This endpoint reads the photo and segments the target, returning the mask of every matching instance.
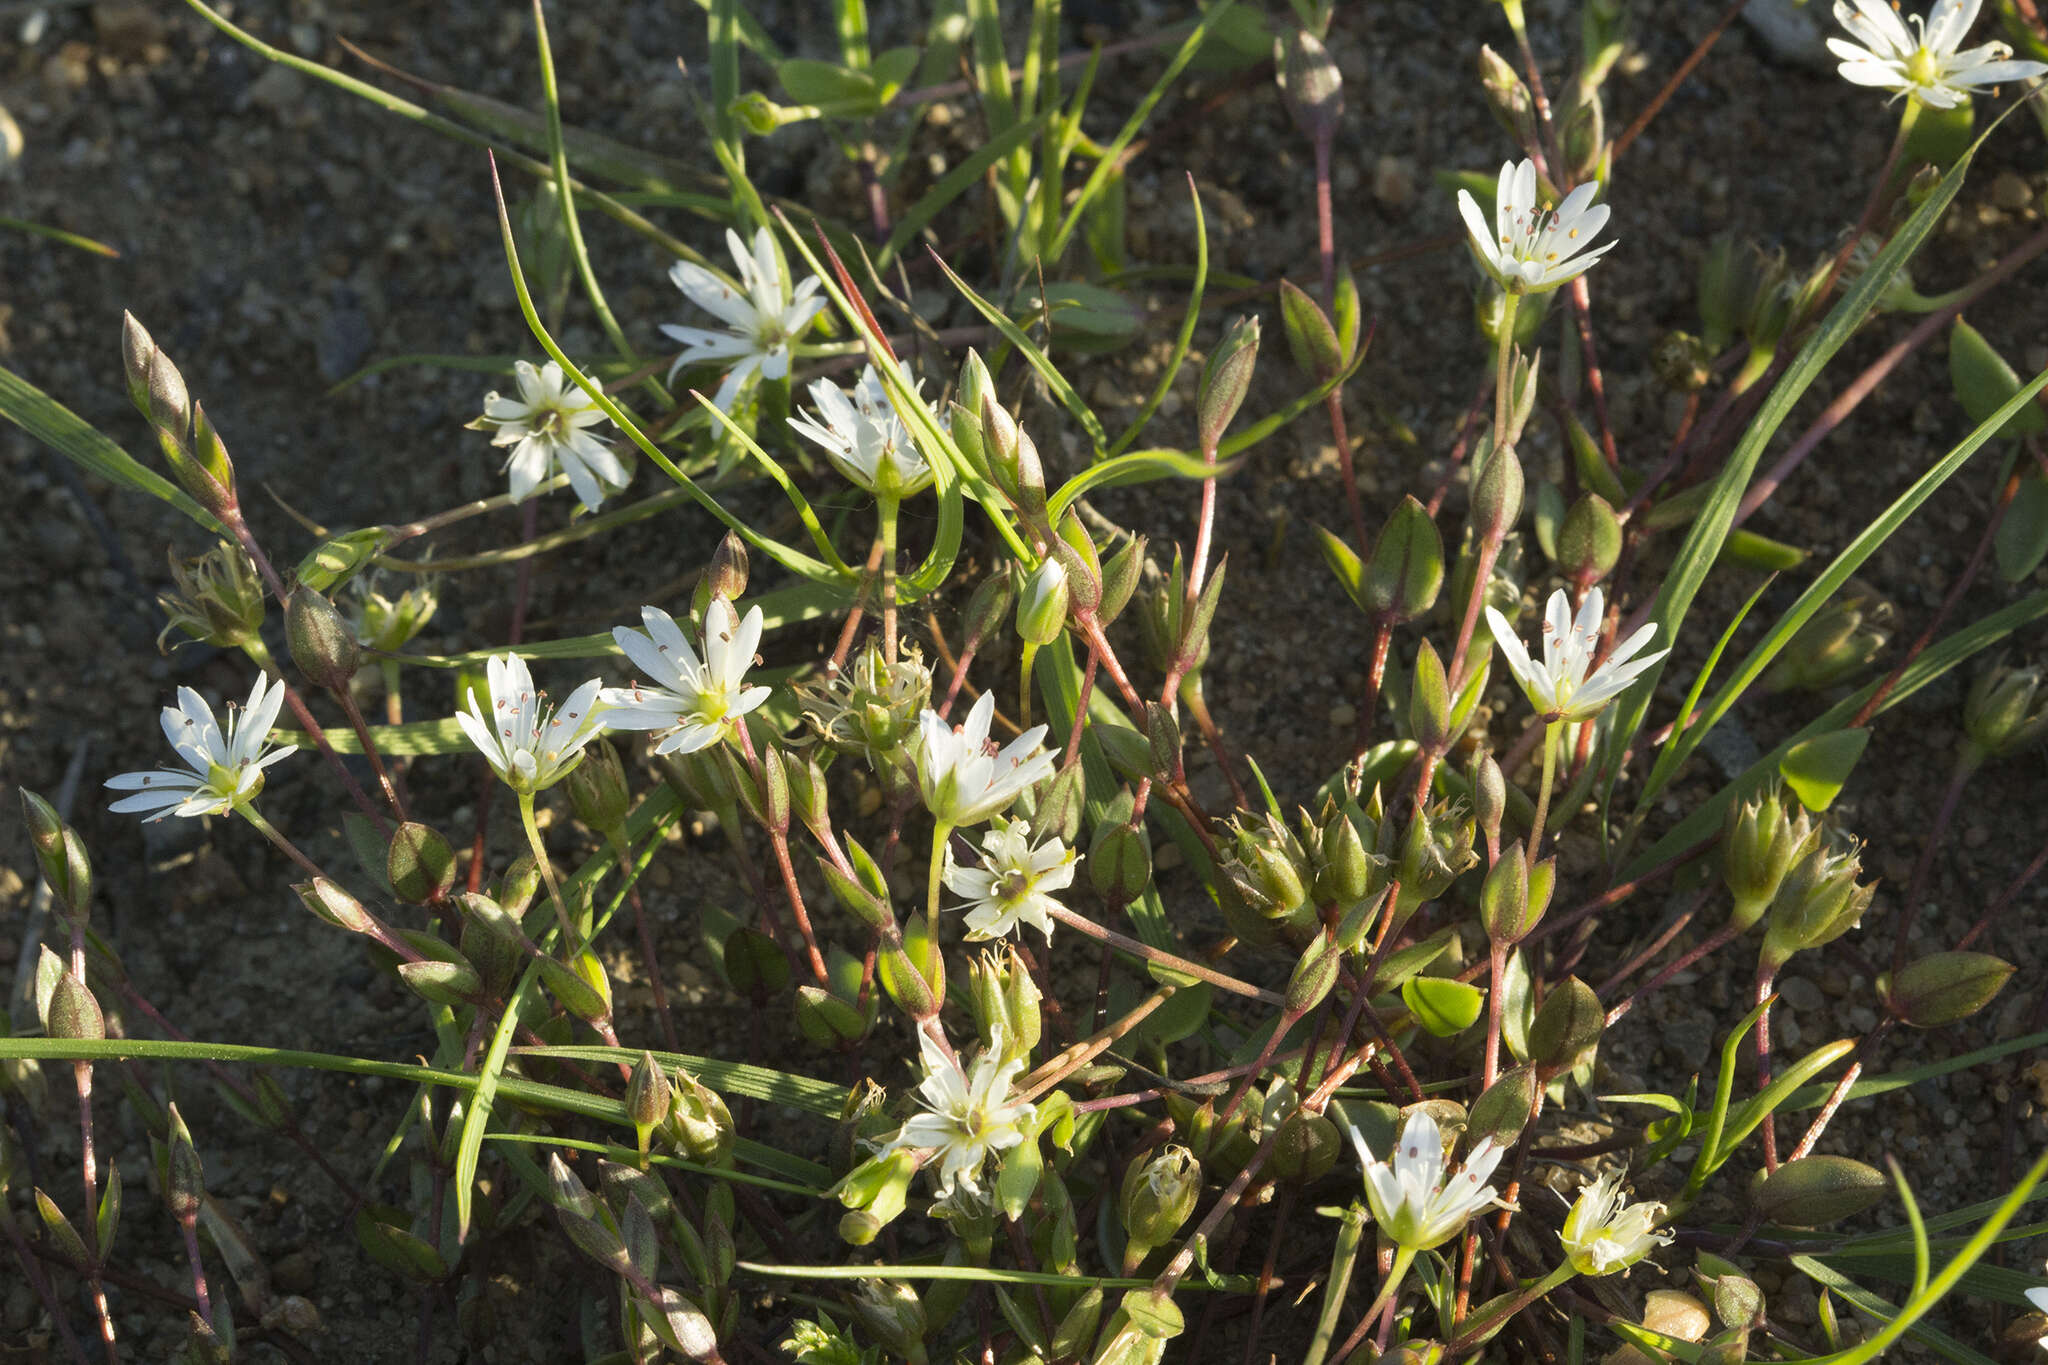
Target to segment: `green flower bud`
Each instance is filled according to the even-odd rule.
[[[1477,828],[1461,804],[1440,803],[1426,811],[1417,811],[1411,818],[1405,832],[1398,865],[1401,888],[1396,917],[1403,919],[1420,905],[1443,894],[1454,880],[1479,860],[1473,848]]]
[[[1374,618],[1397,625],[1425,615],[1435,604],[1445,576],[1441,534],[1423,504],[1409,494],[1390,512],[1376,543],[1365,575],[1363,604]]]
[[[1603,103],[1598,90],[1586,89],[1584,100],[1565,113],[1560,122],[1558,138],[1565,177],[1571,182],[1605,181],[1611,178],[1609,165],[1610,147],[1605,136]]]
[[[1344,1144],[1336,1126],[1325,1116],[1298,1109],[1280,1123],[1273,1135],[1274,1144],[1270,1158],[1271,1167],[1280,1179],[1307,1184],[1332,1170]]]
[[[338,692],[348,686],[361,663],[361,651],[351,626],[326,597],[302,584],[293,590],[286,604],[287,645],[296,666],[309,683]]]
[[[1440,753],[1447,747],[1451,738],[1450,725],[1451,700],[1447,675],[1442,660],[1431,643],[1425,639],[1420,643],[1411,681],[1409,723],[1412,736],[1426,753]]]
[[[1521,512],[1524,487],[1523,471],[1518,457],[1511,445],[1492,452],[1478,473],[1472,492],[1470,522],[1474,535],[1482,541],[1499,541],[1513,526]]]
[[[1321,307],[1312,297],[1288,280],[1282,279],[1278,285],[1284,331],[1292,358],[1297,367],[1318,383],[1326,382],[1342,371],[1347,359],[1340,337]]]
[[[304,883],[295,884],[294,889],[307,908],[324,921],[351,932],[370,933],[374,923],[368,911],[349,893],[337,884],[323,877]]]
[[[1820,837],[1803,808],[1794,802],[1789,811],[1775,787],[1729,809],[1722,848],[1722,876],[1736,903],[1732,918],[1745,929],[1754,924],[1770,905],[1786,875]]]
[[[1839,851],[1816,838],[1786,877],[1772,902],[1761,952],[1761,961],[1776,967],[1795,953],[1829,943],[1859,923],[1874,894],[1874,886],[1858,886],[1855,882],[1861,871],[1857,849]]]
[[[976,647],[985,640],[998,622],[1008,611],[1015,596],[1013,576],[1006,567],[992,573],[978,586],[969,603],[964,618],[963,648]]]
[[[1045,491],[1043,469],[1033,440],[995,400],[992,392],[984,392],[981,409],[981,443],[993,482],[1014,501],[1029,520],[1042,518],[1045,511]]]
[[[1537,1011],[1529,1031],[1529,1054],[1540,1079],[1546,1080],[1572,1070],[1597,1043],[1605,1024],[1605,1012],[1592,988],[1574,976],[1553,986]]]
[[[172,472],[182,486],[203,507],[225,522],[239,513],[234,470],[225,446],[200,404],[191,405],[191,446],[187,448],[176,433],[176,414],[170,414],[172,424],[158,424],[159,445]],[[152,366],[153,400],[156,396],[154,381],[157,367]],[[158,360],[168,367],[169,361],[159,351]],[[183,397],[181,379],[178,396]]]
[[[238,546],[224,540],[203,555],[183,562],[172,554],[169,566],[176,590],[158,597],[166,616],[166,626],[158,637],[158,648],[175,629],[191,638],[234,650],[258,639],[266,608],[266,592],[251,558]]]
[[[1141,824],[1135,827],[1125,823],[1105,820],[1099,826],[1088,853],[1086,865],[1091,884],[1104,901],[1117,906],[1127,905],[1142,895],[1151,881],[1153,866],[1149,834]]]
[[[995,394],[992,378],[977,351],[970,348],[960,370],[955,387],[955,396],[948,413],[948,423],[955,443],[973,469],[983,477],[995,482],[983,443],[982,413],[984,399]]]
[[[1763,1222],[1792,1227],[1818,1227],[1843,1220],[1873,1207],[1888,1195],[1892,1183],[1877,1169],[1842,1156],[1814,1155],[1787,1162],[1765,1177],[1750,1194],[1751,1205]]]
[[[998,1036],[1004,1041],[1003,1062],[1029,1056],[1042,1037],[1042,996],[1036,983],[1012,947],[1006,943],[999,949],[969,960],[969,1001],[983,1047],[991,1047]]]
[[[196,1220],[205,1195],[203,1167],[189,1130],[174,1101],[166,1106],[167,1142],[159,1175],[168,1210],[181,1226],[190,1227]]]
[[[1341,809],[1334,809],[1319,829],[1315,854],[1314,897],[1318,904],[1348,905],[1364,898],[1373,887],[1379,860],[1366,849],[1363,837],[1349,816]]]
[[[87,851],[77,832],[62,821],[52,806],[40,796],[24,788],[22,794],[27,826],[43,877],[73,923],[88,923],[91,914],[92,872]]]
[[[869,1332],[886,1345],[895,1356],[900,1356],[912,1365],[924,1365],[927,1355],[922,1342],[927,1330],[926,1313],[915,1291],[902,1282],[865,1280],[851,1302],[852,1308]]]
[[[1103,565],[1101,599],[1095,609],[1098,622],[1106,627],[1119,616],[1133,597],[1141,576],[1147,542],[1146,537],[1133,535],[1126,544]]]
[[[1225,868],[1240,868],[1250,885],[1254,909],[1268,919],[1284,919],[1305,903],[1307,895],[1301,847],[1279,822],[1269,815],[1262,824],[1249,825],[1240,831],[1235,842],[1235,857]]]
[[[1892,611],[1890,604],[1857,596],[1830,604],[1819,611],[1793,636],[1759,681],[1766,691],[1821,690],[1843,682],[1865,667],[1887,641]]]
[[[357,576],[350,582],[357,595],[353,627],[357,641],[364,647],[386,653],[398,651],[424,628],[438,609],[438,590],[429,582],[422,582],[406,590],[394,601],[373,589],[375,574]]]
[[[704,1165],[722,1166],[728,1159],[736,1135],[729,1108],[720,1096],[679,1067],[675,1072],[670,1090],[667,1114],[662,1126],[663,1134],[681,1156]]]
[[[1482,45],[1478,58],[1479,79],[1489,107],[1497,121],[1518,147],[1534,145],[1536,138],[1536,120],[1531,92],[1514,67],[1488,45]]]
[[[622,832],[626,816],[632,805],[632,796],[618,751],[607,739],[599,738],[586,745],[584,762],[570,772],[566,780],[569,795],[578,819],[587,826],[609,837]]]
[[[50,997],[43,1022],[47,1035],[56,1039],[99,1040],[106,1037],[104,1014],[86,983],[67,972],[58,978]]]
[[[1964,752],[1970,761],[1981,763],[1984,759],[2007,757],[2048,739],[2048,692],[2043,691],[2040,669],[2010,669],[2000,664],[1981,675],[1973,685],[1964,706]]]
[[[850,1173],[838,1187],[838,1198],[845,1207],[868,1216],[873,1221],[855,1227],[852,1231],[866,1234],[866,1241],[848,1238],[861,1246],[872,1240],[875,1233],[901,1213],[906,1203],[909,1184],[918,1169],[915,1155],[907,1150],[895,1150],[874,1157]],[[840,1231],[844,1237],[850,1230],[843,1219]]]
[[[635,1126],[641,1151],[646,1152],[650,1133],[671,1113],[671,1087],[650,1052],[644,1050],[630,1077],[625,1096],[625,1107],[629,1121]]]
[[[525,944],[518,920],[491,898],[480,894],[462,893],[454,898],[463,920],[459,943],[460,952],[475,967],[485,996],[501,997],[510,990],[525,959]]]
[[[1504,948],[1520,942],[1536,926],[1536,918],[1530,914],[1528,863],[1522,842],[1518,840],[1502,851],[1485,877],[1480,896],[1481,921],[1493,945]]]
[[[309,551],[296,566],[293,576],[298,583],[323,593],[332,591],[355,576],[392,542],[394,533],[391,527],[379,526],[356,530],[331,537]]]
[[[1029,645],[1044,646],[1057,639],[1064,629],[1070,606],[1070,593],[1066,568],[1059,558],[1048,556],[1026,582],[1018,598],[1016,625],[1019,636]]]
[[[1496,1147],[1508,1147],[1519,1137],[1528,1122],[1540,1087],[1534,1069],[1528,1066],[1520,1066],[1502,1072],[1471,1106],[1465,1128],[1465,1138],[1472,1143],[1491,1137]]]
[[[1326,933],[1316,937],[1304,951],[1293,971],[1283,996],[1285,1013],[1292,1016],[1304,1015],[1321,1003],[1333,986],[1343,959],[1343,952]]]
[[[1103,600],[1103,569],[1097,548],[1077,515],[1070,511],[1060,522],[1049,546],[1049,554],[1059,560],[1067,573],[1068,589],[1074,612],[1078,617],[1098,613]]]
[[[1334,136],[1344,108],[1341,72],[1320,38],[1305,29],[1296,28],[1275,40],[1275,73],[1284,106],[1297,129],[1313,142],[1320,143]]]
[[[1480,830],[1491,840],[1497,840],[1501,831],[1507,800],[1505,779],[1498,763],[1489,751],[1481,748],[1475,755],[1471,779],[1476,822]]]
[[[1124,1265],[1126,1275],[1133,1274],[1150,1250],[1165,1244],[1178,1232],[1196,1207],[1203,1177],[1201,1164],[1187,1147],[1172,1143],[1146,1163],[1127,1166],[1117,1210],[1129,1239]]]
[[[700,619],[710,597],[724,598],[727,602],[736,602],[745,594],[749,580],[749,555],[745,544],[735,532],[728,531],[718,544],[700,580],[700,585],[706,592],[706,604],[697,608]]]
[[[423,905],[438,902],[446,896],[455,879],[455,853],[446,838],[430,827],[417,822],[408,821],[395,828],[387,849],[385,867],[386,877],[397,896],[410,903]]]
[[[1879,983],[1891,1012],[1910,1027],[1927,1028],[1952,1023],[1976,1013],[1992,1001],[2016,970],[2012,964],[1990,954],[1952,950],[1922,958],[1903,967],[1887,982]]]
[[[1241,317],[1233,323],[1203,368],[1197,387],[1197,430],[1200,450],[1213,452],[1241,405],[1251,382],[1260,340],[1260,324],[1256,317]]]
[[[1621,527],[1613,506],[1597,494],[1588,493],[1568,511],[1558,532],[1556,544],[1558,566],[1581,590],[1603,580],[1614,567],[1622,546]]]

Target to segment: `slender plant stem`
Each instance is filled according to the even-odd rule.
[[[1051,912],[1054,918],[1087,935],[1168,969],[1205,981],[1227,992],[1285,1008],[1284,998],[1277,993],[1253,986],[1238,979],[1157,948],[1095,923],[1074,911],[1055,904]]]
[[[1533,861],[1539,854],[1545,834],[1554,779],[1558,735],[1562,722],[1555,720],[1546,720],[1544,733],[1542,770],[1538,799],[1530,828],[1530,856]]]
[[[892,666],[898,659],[897,576],[898,499],[878,496],[876,506],[882,552],[881,571],[882,615],[884,635],[884,657]]]
[[[521,820],[535,864],[547,888],[562,936],[563,951],[572,957],[581,945],[581,940],[563,901],[555,872],[545,848],[536,822],[534,797],[531,792],[517,792],[517,799]]]
[[[1405,1246],[1399,1246],[1394,1250],[1392,1264],[1383,1279],[1377,1295],[1352,1332],[1334,1354],[1339,1361],[1347,1360],[1362,1342],[1375,1321],[1395,1306],[1398,1292],[1412,1265],[1416,1252]]]

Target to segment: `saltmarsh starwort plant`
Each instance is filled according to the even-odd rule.
[[[1174,1359],[1868,1361],[1906,1337],[1958,1360],[2028,1342],[2029,1317],[1995,1342],[1988,1313],[2048,1302],[2030,1277],[1968,1273],[2015,1236],[2045,1164],[1996,1133],[1886,1151],[1866,1106],[1977,1067],[2015,1066],[2048,1039],[2002,1000],[2046,853],[1987,846],[2002,886],[1946,914],[1947,831],[1977,773],[2039,763],[2042,593],[2020,591],[2048,554],[2040,394],[1958,312],[2048,252],[2048,234],[1945,252],[1945,227],[1978,208],[1974,145],[1931,154],[1906,135],[1923,107],[1961,118],[2048,69],[1969,33],[1979,6],[1943,0],[1922,18],[1843,0],[1842,78],[1905,95],[1889,156],[1861,188],[1811,187],[1850,233],[1810,266],[1733,240],[1701,244],[1698,289],[1617,269],[1669,214],[1627,153],[1727,25],[1673,70],[1631,44],[1623,0],[1584,0],[1575,62],[1545,70],[1520,3],[1476,8],[1439,32],[1505,139],[1425,208],[1452,237],[1387,240],[1342,198],[1363,20],[1332,4],[1208,5],[1115,50],[1063,54],[1057,4],[934,6],[928,27],[843,0],[800,58],[741,4],[712,0],[692,124],[654,156],[567,125],[542,6],[533,9],[540,116],[444,91],[431,125],[490,148],[500,245],[525,326],[476,425],[509,451],[498,496],[351,525],[310,474],[267,468],[314,537],[294,566],[249,518],[225,436],[139,321],[121,330],[123,377],[168,479],[6,371],[0,409],[109,481],[156,496],[206,534],[174,557],[165,631],[219,650],[162,716],[180,767],[110,777],[113,810],[228,843],[251,826],[274,848],[241,864],[255,892],[284,865],[308,935],[355,935],[374,998],[417,1002],[417,1026],[383,1048],[305,1017],[294,1052],[187,1038],[95,908],[93,858],[59,805],[28,795],[26,822],[53,913],[0,1057],[11,1117],[51,1118],[45,1063],[72,1070],[77,1187],[0,1135],[0,1226],[34,1303],[73,1357],[120,1359],[133,1292],[179,1310],[185,1360],[254,1358],[249,1323],[302,1359],[318,1308],[278,1292],[229,1212],[238,1125],[283,1138],[339,1190],[322,1264],[360,1257],[420,1292],[416,1341],[578,1340],[579,1359],[1144,1365]],[[1202,193],[1162,208],[1147,176],[1178,147],[1160,106],[1260,117],[1245,94],[1269,60],[1318,230],[1298,279],[1230,280],[1227,316]],[[1746,527],[1861,402],[1939,335],[1956,394],[1904,394],[1919,445],[1904,477],[1850,452],[1858,524],[1804,544]],[[1416,435],[1354,379],[1426,354],[1388,306],[1376,323],[1340,247],[1373,259],[1370,298],[1445,289],[1426,252],[1455,242],[1479,323],[1462,354],[1473,396]],[[1972,537],[1945,598],[1850,587],[1944,484],[1984,476]],[[1898,706],[1962,668],[1956,762],[1924,829],[1871,829],[1874,794],[1914,779]],[[1245,490],[1275,478],[1295,420],[1319,406],[1335,459],[1298,472],[1337,529],[1241,524]],[[190,1289],[126,1272],[121,1182],[162,1194]],[[677,326],[614,304],[646,296],[594,217],[638,236],[699,316]],[[852,201],[771,192],[799,124],[847,159]],[[248,35],[202,0],[186,2],[223,35],[418,122],[421,110]],[[1788,443],[1777,430],[1854,337],[1874,360]],[[376,1152],[325,1129],[320,1071],[406,1083],[348,1092]],[[1931,1155],[1983,1171],[1979,1204],[1923,1216]],[[1675,1061],[1665,1012],[1683,980],[1716,1045]],[[1630,287],[1635,317],[1701,315],[1650,346],[1600,306]],[[1802,970],[1840,1000],[1794,1029],[1776,1006]],[[497,1290],[527,1269],[549,1284],[493,1329]],[[2024,4],[2000,14],[2027,54],[2048,51]],[[1962,1027],[1926,1064],[1900,1041]],[[1187,235],[1131,230],[1144,200]],[[210,934],[212,904],[159,919]]]

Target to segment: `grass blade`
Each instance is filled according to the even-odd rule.
[[[222,531],[220,523],[179,488],[126,453],[119,445],[10,369],[0,365],[0,415],[85,470],[118,486],[127,487],[162,500],[216,535]]]

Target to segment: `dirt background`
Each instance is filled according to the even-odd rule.
[[[260,536],[288,564],[308,540],[259,489],[342,526],[401,520],[503,487],[484,437],[462,430],[490,383],[475,375],[406,368],[329,397],[330,384],[380,356],[528,350],[500,255],[482,155],[260,61],[174,5],[0,3],[0,97],[27,139],[22,162],[0,178],[0,214],[56,224],[117,245],[113,263],[0,232],[0,358],[142,457],[148,435],[121,391],[120,313],[132,309],[178,362],[233,452]],[[246,667],[203,650],[155,651],[165,543],[191,555],[204,543],[153,504],[81,479],[18,431],[1,428],[0,775],[49,794],[82,746],[84,776],[71,815],[94,852],[105,922],[141,991],[192,1036],[405,1059],[433,1049],[417,1006],[279,892],[286,864],[240,829],[107,816],[99,782],[160,758],[155,710],[181,682],[218,698],[246,691]],[[1676,422],[1677,401],[1651,379],[1648,354],[1668,328],[1696,326],[1692,279],[1706,240],[1731,229],[1810,260],[1856,215],[1890,133],[1881,100],[1768,50],[1738,26],[1617,169],[1613,251],[1592,278],[1613,423],[1627,464],[1654,464]],[[493,1243],[468,1331],[438,1299],[421,1332],[423,1296],[365,1261],[346,1225],[350,1197],[283,1140],[249,1130],[191,1068],[169,1079],[192,1119],[213,1193],[245,1229],[276,1293],[305,1295],[322,1324],[250,1359],[551,1361],[577,1356],[579,1299],[553,1281],[584,1273],[522,1227]],[[1218,534],[1232,574],[1207,681],[1216,716],[1292,803],[1325,776],[1353,728],[1368,634],[1321,568],[1306,523],[1339,519],[1334,447],[1318,413],[1267,443],[1221,492]],[[1340,15],[1332,43],[1348,85],[1335,168],[1339,251],[1363,258],[1457,229],[1433,170],[1494,167],[1509,150],[1467,75],[1477,41],[1509,41],[1493,9],[1387,3]],[[1130,179],[1132,260],[1175,265],[1193,256],[1182,178],[1192,172],[1208,210],[1214,268],[1263,280],[1313,277],[1312,164],[1264,74],[1195,79],[1165,101]],[[1359,276],[1378,340],[1347,407],[1372,524],[1402,491],[1426,492],[1488,365],[1468,325],[1469,265],[1441,249]],[[2024,1057],[1911,1088],[1842,1115],[1823,1149],[1897,1157],[1930,1212],[1992,1197],[2048,1136]],[[1966,429],[1937,344],[1910,361],[1763,511],[1754,528],[1827,556]],[[233,14],[265,39],[355,72],[340,37],[423,76],[510,101],[538,102],[525,7],[260,0]],[[703,70],[703,20],[692,6],[633,2],[576,8],[554,20],[563,101],[571,121],[682,158],[698,144],[678,55]],[[1960,683],[1948,681],[1892,713],[1837,811],[1885,882],[1872,918],[1880,958],[1956,745]],[[702,824],[654,863],[648,891],[687,1049],[733,1056],[789,1041],[787,1020],[754,1020],[716,984],[696,929],[698,907],[745,900]],[[1916,949],[1947,947],[2038,847],[2047,785],[2038,753],[1988,769],[1972,786],[1921,910]],[[597,630],[700,563],[713,542],[708,521],[684,515],[549,558],[535,576],[530,639]],[[1750,963],[1735,952],[1664,990],[1606,1047],[1604,1089],[1678,1088],[1741,1009]],[[1994,144],[1916,271],[1926,293],[1956,286],[2039,225],[2040,135],[2023,116]],[[1953,482],[1865,568],[1915,635],[1976,544],[1993,489],[1988,456]],[[278,1076],[302,1126],[347,1178],[402,1203],[403,1179],[367,1180],[408,1092],[291,1072]],[[1997,1007],[1945,1033],[1892,1039],[1874,1069],[1917,1065],[2024,1031],[2038,990],[2045,883],[2024,892],[1990,945],[2022,969]],[[189,1290],[175,1233],[148,1192],[140,1124],[108,1105],[102,1140],[130,1182],[120,1265],[173,1294]],[[1776,1029],[1784,1053],[1874,1023],[1872,987],[1838,954],[1797,961]],[[613,306],[635,344],[659,352],[656,324],[685,316],[651,248],[595,215],[585,224]],[[830,143],[801,127],[750,147],[763,188],[858,219],[858,177]],[[1645,2],[1608,100],[1614,124],[1631,117],[1712,20],[1707,6]],[[332,784],[305,761],[275,770],[264,808],[320,858],[345,868]],[[452,579],[422,648],[458,650],[503,639],[512,574]],[[1968,314],[2025,373],[2048,363],[2040,265]],[[1160,323],[1081,385],[1116,430],[1168,351],[1177,295],[1159,292]],[[1582,969],[1594,981],[1635,951],[1685,893],[1658,888],[1606,919]],[[1099,511],[1164,543],[1189,534],[1194,495],[1158,486],[1098,498]],[[34,864],[11,816],[0,835],[0,977],[12,975]],[[140,1286],[114,1290],[115,1316],[133,1358],[164,1358],[183,1318]],[[1170,4],[1069,4],[1067,46],[1142,34],[1177,15]],[[466,839],[478,787],[467,767],[443,762],[413,779],[426,818]],[[0,1358],[39,1359],[54,1349],[41,1304],[10,1274],[0,1292]],[[56,1073],[36,1157],[61,1201],[76,1200],[68,1081]],[[788,52],[830,55],[824,7],[787,4],[757,11]],[[1268,411],[1300,388],[1265,297],[1268,345],[1247,413]],[[1159,58],[1117,61],[1086,126],[1106,137]],[[978,114],[959,101],[920,135],[914,157],[955,160],[973,147]],[[1826,703],[1796,695],[1746,706],[1740,725],[1765,748]],[[1530,11],[1554,85],[1576,43],[1576,13],[1541,0]],[[1892,318],[1850,345],[1788,432],[1907,324]],[[648,1038],[644,973],[627,954],[616,959],[626,1037]],[[1692,661],[1749,584],[1729,574],[1696,611]],[[1977,584],[1955,618],[1967,623],[2048,579]],[[1811,1299],[1763,1273],[1774,1316],[1797,1334],[1812,1321]],[[446,677],[409,674],[410,715],[446,713]],[[517,532],[512,514],[446,538],[451,550],[500,543]],[[1189,440],[1183,391],[1163,411],[1155,440]],[[1947,1325],[1982,1348],[1993,1332],[1975,1306]],[[594,355],[602,338],[574,309],[564,344]],[[1043,409],[1032,424],[1047,451],[1078,449]],[[917,274],[936,327],[967,319]],[[1534,476],[1560,455],[1542,423],[1527,452]],[[664,225],[715,250],[707,223],[670,212]],[[1712,788],[1704,772],[1663,803],[1672,816]],[[760,1299],[748,1320],[770,1342],[782,1308]],[[2015,662],[2043,662],[2038,626],[2013,642]],[[1281,1271],[1316,1276],[1327,1254],[1317,1245]],[[770,662],[798,662],[819,644],[777,642]],[[566,856],[586,838],[564,818],[550,831]],[[1193,886],[1167,872],[1168,902],[1187,906]],[[492,856],[510,856],[514,828],[498,819]],[[39,1128],[17,1098],[8,1113],[20,1134]],[[878,48],[903,37],[877,7]],[[1804,579],[1795,572],[1766,601],[1783,606]]]

